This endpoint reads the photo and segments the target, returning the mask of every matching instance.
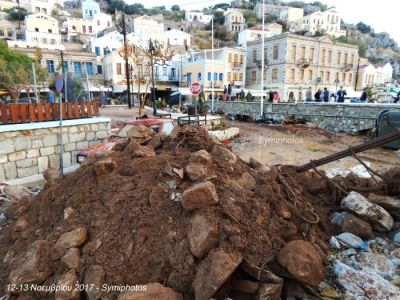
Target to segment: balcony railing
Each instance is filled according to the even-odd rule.
[[[312,60],[308,58],[301,58],[297,60],[297,64],[304,68],[307,68],[312,62]]]
[[[354,64],[346,63],[343,65],[343,69],[346,69],[344,70],[349,71],[353,69],[354,68]]]
[[[237,62],[233,62],[232,65],[233,68],[241,68],[245,65],[243,63]]]

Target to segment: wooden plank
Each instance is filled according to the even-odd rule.
[[[29,112],[30,120],[31,122],[35,122],[36,120],[36,116],[34,104],[30,103],[32,104],[29,104]]]
[[[87,113],[88,117],[91,117],[92,115],[92,109],[91,105],[92,107],[92,102],[88,101],[90,102],[87,102]]]
[[[62,117],[64,121],[66,118],[66,103],[62,102],[62,106],[61,104],[62,110]]]
[[[52,105],[52,109],[53,115],[52,113],[53,117],[53,120],[59,120],[59,104],[55,103],[51,104]]]
[[[75,118],[79,118],[80,114],[79,113],[79,109],[78,102],[74,102],[74,116]]]
[[[99,114],[99,108],[98,101],[94,101],[93,104],[93,114],[96,116],[100,115]]]
[[[45,109],[46,119],[48,121],[52,120],[51,109],[51,105],[50,103],[46,103],[45,105]]]
[[[38,103],[37,106],[38,121],[41,122],[44,120],[43,113],[43,105],[42,103]]]
[[[18,123],[20,122],[19,113],[19,105],[17,104],[10,104],[10,108],[11,116],[12,123]]]
[[[0,104],[0,108],[1,120],[2,124],[8,124],[9,122],[8,106],[5,104]]]
[[[72,119],[73,117],[72,104],[73,103],[69,102],[67,104],[67,109],[68,119]]]
[[[81,118],[85,118],[87,116],[86,113],[85,108],[85,104],[86,103],[82,102],[80,104],[80,116]]]
[[[20,104],[21,119],[21,123],[22,121],[23,123],[27,122],[28,116],[28,104]]]

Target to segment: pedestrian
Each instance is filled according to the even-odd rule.
[[[400,92],[399,90],[395,99],[394,103],[399,103],[400,99]]]
[[[311,102],[312,100],[312,89],[310,86],[306,92],[306,102]]]
[[[227,99],[227,88],[225,84],[223,94],[223,101],[226,101]]]
[[[276,91],[274,92],[273,101],[275,103],[279,103],[280,101],[280,96],[278,91]]]
[[[318,89],[316,93],[315,92],[314,97],[316,102],[320,102],[321,98],[321,93],[322,93],[321,89]]]
[[[343,86],[341,86],[339,91],[337,93],[337,102],[339,103],[343,103],[345,99],[345,97],[347,94],[345,90],[343,90]]]
[[[242,100],[243,101],[245,97],[245,93],[243,89],[241,89],[240,94],[240,100]]]
[[[106,97],[104,93],[102,93],[100,98],[101,104],[102,109],[104,106],[105,108],[106,102]]]
[[[267,101],[272,102],[273,102],[274,94],[274,92],[270,91],[269,92],[268,97],[269,95],[269,100]]]
[[[366,101],[368,96],[366,90],[366,88],[364,88],[360,98],[360,102],[361,101],[365,102]]]
[[[231,96],[232,92],[232,88],[230,84],[228,84],[228,90],[227,88],[228,97],[229,101],[232,101],[232,97]]]
[[[325,86],[323,94],[323,101],[325,102],[329,102],[329,92]]]
[[[330,102],[336,102],[336,98],[334,93],[332,93],[330,97]]]
[[[54,93],[51,89],[48,94],[48,102],[51,104],[55,103],[54,102]]]

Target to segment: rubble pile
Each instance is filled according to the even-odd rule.
[[[347,178],[341,178],[335,183],[315,172],[295,174],[291,166],[276,166],[270,169],[253,159],[247,164],[227,148],[215,142],[199,127],[188,126],[175,129],[169,137],[147,136],[145,140],[133,136],[126,142],[118,143],[111,153],[89,157],[77,171],[63,178],[51,171],[47,172],[47,186],[35,198],[26,196],[16,202],[9,216],[16,222],[8,231],[7,244],[1,247],[9,249],[0,268],[0,283],[18,285],[32,283],[44,285],[73,286],[81,284],[85,287],[82,291],[56,291],[56,299],[205,299],[277,299],[281,297],[298,297],[299,289],[310,298],[317,297],[320,292],[337,292],[331,281],[321,283],[330,271],[330,266],[336,262],[335,271],[344,293],[350,290],[345,280],[355,269],[338,259],[340,254],[332,254],[333,246],[338,250],[353,249],[357,256],[362,249],[363,256],[354,257],[354,262],[369,262],[372,244],[368,245],[361,238],[373,238],[376,231],[385,232],[396,223],[376,206],[395,205],[378,196],[362,208],[345,199],[337,185],[350,183]],[[22,294],[30,299],[53,299],[55,295],[42,291],[15,291],[7,291],[11,299],[16,299]],[[374,276],[381,287],[390,287],[389,295],[396,295],[397,287],[379,275],[367,273],[376,266],[370,264],[362,277]],[[390,273],[395,280],[397,269],[380,257],[382,275]],[[125,291],[108,287],[135,286],[139,289],[140,285],[146,285],[146,291]],[[373,182],[363,180],[361,188],[367,189]],[[358,245],[352,248],[354,236],[359,233]],[[351,192],[348,196],[365,200]],[[350,232],[340,239],[343,229]]]

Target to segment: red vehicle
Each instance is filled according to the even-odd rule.
[[[159,134],[169,135],[172,131],[176,124],[173,119],[138,119],[140,120],[129,121],[125,123],[125,125],[120,128],[117,133],[111,136],[107,139],[101,144],[94,145],[83,150],[78,152],[77,157],[78,164],[80,163],[87,157],[94,154],[99,153],[111,151],[114,146],[118,140],[127,138],[127,131],[131,128],[137,126],[145,126],[152,129]]]

